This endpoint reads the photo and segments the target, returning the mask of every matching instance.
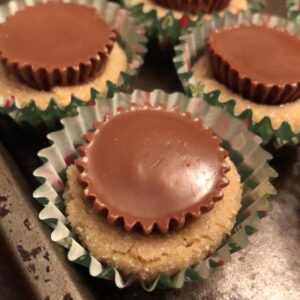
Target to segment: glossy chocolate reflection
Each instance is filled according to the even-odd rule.
[[[294,101],[300,98],[300,39],[292,35],[287,32],[262,26],[250,25],[241,25],[243,26],[221,29],[216,31],[209,36],[207,45],[210,62],[213,72],[215,78],[233,91],[252,101],[264,104],[276,105]]]
[[[115,34],[106,22],[99,16],[94,8],[75,4],[58,2],[49,2],[45,4],[37,4],[19,11],[13,16],[8,17],[6,21],[0,25],[0,59],[8,74],[18,80],[36,89],[47,90],[54,86],[61,85],[69,85],[87,82],[98,74],[104,69],[107,57],[112,48],[115,37]]]
[[[76,161],[81,171],[80,180],[86,184],[85,193],[86,197],[91,198],[95,209],[99,210],[108,209],[108,221],[112,223],[121,218],[124,222],[125,229],[130,231],[139,223],[145,233],[149,233],[155,228],[164,233],[168,231],[172,219],[177,226],[183,226],[187,214],[197,216],[201,215],[201,209],[207,210],[212,208],[214,201],[220,200],[223,196],[222,188],[228,184],[228,180],[224,174],[229,169],[224,160],[226,153],[220,146],[219,138],[213,137],[211,130],[205,129],[200,121],[194,121],[187,115],[182,115],[178,112],[147,106],[143,108],[132,106],[130,111],[123,111],[115,116],[108,117],[103,123],[97,123],[95,133],[88,135],[89,144],[81,148],[82,158]]]
[[[184,12],[193,14],[202,13],[210,13],[214,11],[220,11],[224,9],[229,5],[230,1],[231,0],[152,0],[156,3],[165,7],[172,9],[178,10]]]

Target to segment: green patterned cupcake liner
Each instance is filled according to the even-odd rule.
[[[287,119],[285,120],[276,128],[274,128],[271,119],[268,115],[263,116],[259,121],[255,121],[253,117],[255,111],[248,107],[245,110],[237,112],[236,106],[237,106],[234,96],[226,101],[220,99],[222,93],[219,89],[207,91],[204,82],[197,80],[192,68],[199,56],[204,50],[207,36],[215,29],[236,24],[251,24],[264,25],[287,30],[291,33],[299,36],[300,32],[300,26],[292,22],[274,16],[261,14],[252,14],[249,12],[242,12],[236,15],[227,12],[222,18],[215,16],[209,21],[203,21],[200,27],[191,27],[189,33],[181,36],[179,44],[175,48],[175,55],[174,62],[178,75],[185,90],[189,96],[201,96],[209,104],[215,106],[219,106],[227,110],[231,115],[235,116],[244,121],[250,130],[259,135],[262,139],[264,145],[269,144],[277,148],[287,144],[298,144],[300,141],[300,128],[293,130]]]
[[[67,259],[89,269],[90,276],[114,281],[117,287],[122,288],[135,284],[140,284],[146,291],[152,291],[157,288],[181,288],[184,283],[208,278],[216,268],[230,261],[231,254],[246,247],[249,242],[249,237],[258,230],[260,219],[266,216],[270,210],[269,198],[276,193],[270,182],[278,174],[266,163],[271,159],[271,155],[260,147],[260,138],[251,133],[241,121],[231,117],[227,112],[220,108],[209,105],[200,98],[190,98],[180,93],[168,94],[157,89],[151,93],[137,90],[131,95],[116,93],[112,99],[104,98],[98,99],[93,106],[78,107],[78,115],[65,118],[61,121],[64,126],[62,130],[49,134],[48,139],[52,142],[51,146],[38,152],[44,164],[35,171],[34,176],[42,183],[32,196],[44,207],[39,214],[40,219],[52,228],[51,239],[67,249]],[[241,208],[236,218],[236,224],[217,250],[203,261],[172,276],[161,274],[151,283],[143,281],[139,273],[124,277],[119,270],[112,266],[104,264],[93,257],[78,240],[76,236],[70,229],[64,209],[64,201],[62,197],[66,183],[66,170],[78,155],[76,148],[85,142],[83,135],[92,128],[94,122],[102,119],[108,113],[117,114],[117,107],[128,107],[132,102],[141,105],[149,102],[154,106],[163,105],[168,109],[176,106],[182,111],[190,112],[193,118],[200,118],[205,126],[211,128],[222,140],[223,146],[229,153],[230,158],[237,168],[241,179],[242,193]]]
[[[286,0],[286,2],[288,13],[288,18],[292,21],[297,22],[295,23],[300,24],[300,1],[298,0]]]
[[[127,68],[126,72],[121,72],[116,82],[107,81],[105,91],[100,92],[104,95],[112,96],[115,90],[125,91],[128,87],[129,83],[134,79],[137,74],[139,69],[143,63],[143,58],[147,50],[145,46],[147,41],[144,28],[142,26],[136,25],[134,20],[130,15],[129,11],[117,4],[106,0],[63,0],[63,2],[72,3],[94,7],[105,20],[109,24],[117,29],[118,35],[117,42],[127,56]],[[89,99],[81,99],[74,94],[70,95],[70,102],[63,106],[58,104],[58,101],[54,98],[49,99],[49,103],[47,107],[42,109],[36,104],[35,99],[29,99],[28,104],[24,106],[19,105],[15,95],[13,95],[8,99],[0,94],[0,112],[9,114],[17,123],[21,123],[25,122],[34,128],[45,127],[53,130],[58,119],[76,113],[76,107],[80,105],[90,105],[99,93],[95,88],[91,88],[89,92]],[[0,6],[0,23],[5,21],[8,16],[12,15],[17,11],[27,6],[32,6],[41,2],[45,3],[50,0],[41,1],[39,0],[19,0],[21,1],[12,0],[8,4]]]
[[[176,13],[171,11],[167,13],[163,16],[159,16],[157,9],[154,7],[149,7],[141,0],[121,0],[125,6],[131,10],[133,16],[138,24],[142,24],[144,26],[148,29],[148,33],[151,37],[157,35],[162,44],[169,43],[176,43],[180,35],[187,32],[190,26],[197,26],[197,24],[201,23],[201,20],[208,16],[201,13],[194,16],[182,13]],[[266,0],[247,0],[248,9],[253,12],[260,12],[264,9],[266,4]],[[214,16],[218,15],[217,13],[213,13]]]

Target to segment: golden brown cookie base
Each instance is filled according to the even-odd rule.
[[[122,49],[116,42],[108,59],[106,67],[103,73],[98,77],[87,83],[79,85],[53,88],[49,91],[41,91],[35,90],[25,85],[7,77],[2,67],[0,67],[0,95],[5,99],[11,99],[12,94],[16,100],[16,102],[18,107],[24,107],[33,99],[35,100],[35,104],[42,110],[46,109],[51,98],[56,99],[58,105],[62,107],[68,105],[70,102],[72,94],[73,95],[82,100],[86,101],[90,100],[90,92],[91,88],[95,88],[100,92],[104,92],[108,80],[116,83],[122,71],[126,71],[128,66],[127,57],[123,49]]]
[[[146,12],[150,11],[154,9],[156,10],[158,18],[162,18],[168,13],[171,11],[170,9],[167,9],[155,3],[151,0],[132,0],[132,5],[143,3],[144,3],[144,7]],[[248,6],[247,0],[232,0],[229,5],[226,9],[226,11],[229,11],[234,14],[241,10],[245,10],[249,7]],[[174,15],[176,19],[180,19],[184,14],[183,12],[173,10],[172,9]],[[191,18],[195,18],[195,16],[191,16]],[[223,11],[219,12],[222,13],[222,12]]]
[[[217,202],[214,209],[198,218],[193,220],[182,229],[178,231],[174,231],[165,235],[154,233],[150,235],[146,236],[139,233],[125,233],[121,227],[116,227],[109,225],[105,219],[86,206],[82,197],[83,189],[78,183],[77,178],[79,173],[77,169],[74,165],[70,166],[67,171],[68,181],[66,190],[63,197],[65,198],[67,216],[73,230],[78,234],[79,238],[94,257],[101,261],[116,267],[125,275],[133,272],[137,272],[146,280],[153,280],[159,273],[173,274],[199,262],[216,249],[235,224],[235,219],[240,207],[241,196],[240,177],[231,161],[228,161],[232,170],[226,174],[230,181],[229,186],[224,189],[224,198],[219,202]]]
[[[251,109],[253,112],[253,120],[257,122],[261,121],[266,116],[270,118],[272,125],[274,129],[278,129],[281,125],[285,121],[289,123],[293,131],[297,132],[300,128],[300,121],[299,117],[300,105],[300,99],[294,102],[275,106],[259,104],[250,101],[231,91],[224,85],[215,80],[212,73],[208,60],[206,56],[201,56],[196,63],[192,66],[192,71],[197,82],[201,82],[205,84],[204,92],[210,92],[217,89],[221,91],[219,98],[219,102],[226,102],[231,99],[234,99],[236,101],[235,110],[235,114],[239,115],[241,113],[247,109]]]

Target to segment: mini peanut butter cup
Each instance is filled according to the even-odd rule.
[[[15,15],[8,17],[6,21],[0,25],[0,59],[4,68],[9,76],[35,89],[42,90],[48,90],[55,86],[73,85],[87,82],[103,71],[109,54],[113,46],[116,35],[112,28],[101,18],[93,8],[76,4],[59,2],[50,2],[43,4],[41,3],[31,7],[27,7],[23,10],[18,11]]]
[[[221,200],[223,196],[223,189],[229,182],[225,174],[230,168],[225,161],[227,154],[220,146],[220,140],[212,134],[211,130],[205,129],[200,120],[193,120],[189,113],[180,113],[177,107],[169,111],[162,107],[153,108],[150,104],[140,107],[133,105],[126,110],[120,108],[115,116],[108,115],[103,122],[95,123],[95,131],[86,135],[87,144],[79,148],[80,156],[75,162],[80,172],[79,182],[84,185],[84,192],[85,198],[95,210],[107,212],[106,216],[109,223],[114,224],[118,221],[123,224],[126,231],[140,228],[146,235],[155,230],[164,233],[168,232],[171,225],[179,228],[185,224],[187,215],[197,217],[202,213],[213,208],[215,201]]]
[[[264,26],[250,25],[240,25],[242,26],[221,29],[214,32],[208,37],[207,48],[209,59],[215,79],[225,85],[233,91],[254,102],[263,104],[276,105],[292,102],[300,98],[300,39],[286,31],[282,31]]]
[[[168,8],[177,10],[192,14],[203,13],[210,13],[214,11],[220,11],[226,8],[231,0],[153,0],[158,4]]]

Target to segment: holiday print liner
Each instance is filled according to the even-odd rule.
[[[96,100],[95,105],[79,107],[77,116],[65,118],[61,121],[64,126],[62,130],[49,134],[48,139],[52,142],[51,146],[39,152],[39,156],[43,161],[43,165],[34,172],[34,176],[41,182],[40,187],[34,192],[33,196],[43,207],[39,215],[40,219],[52,228],[51,239],[67,249],[67,256],[69,261],[74,262],[88,268],[91,276],[115,281],[116,287],[123,288],[135,284],[140,284],[146,291],[152,291],[156,288],[181,288],[184,283],[208,278],[216,268],[230,261],[231,254],[246,247],[249,242],[249,237],[258,230],[260,219],[266,216],[270,210],[269,198],[276,193],[269,180],[277,176],[275,171],[267,164],[272,156],[260,147],[260,138],[251,133],[241,121],[231,117],[227,112],[220,108],[209,105],[200,98],[189,98],[181,93],[167,94],[159,89],[152,92],[135,91],[132,95],[117,93],[112,99],[104,98]],[[69,227],[64,210],[64,201],[62,197],[66,182],[66,169],[78,156],[76,148],[84,143],[84,134],[93,127],[93,122],[102,120],[107,113],[117,114],[117,107],[128,107],[132,102],[141,105],[149,103],[154,106],[163,105],[169,110],[176,105],[182,112],[190,112],[193,118],[198,118],[202,120],[205,127],[211,128],[222,140],[223,146],[228,152],[240,175],[243,193],[241,202],[242,206],[240,211],[236,218],[236,224],[231,232],[216,252],[197,265],[186,269],[171,277],[164,274],[159,275],[152,283],[145,283],[137,273],[125,278],[116,268],[97,261],[80,243]]]
[[[266,115],[262,116],[258,122],[254,118],[255,110],[248,107],[244,109],[237,109],[237,104],[234,98],[225,99],[221,100],[222,93],[219,89],[212,91],[206,92],[204,83],[196,79],[195,75],[193,71],[193,66],[203,51],[205,46],[207,37],[214,29],[240,24],[249,24],[264,25],[270,27],[288,31],[293,34],[299,36],[300,32],[300,27],[294,23],[278,17],[258,13],[252,14],[249,12],[241,12],[236,15],[226,13],[222,18],[214,16],[210,21],[203,21],[201,26],[190,28],[190,33],[180,36],[180,42],[175,48],[175,57],[173,61],[182,84],[186,92],[190,96],[201,96],[209,104],[215,106],[219,106],[225,109],[232,115],[237,117],[245,122],[249,129],[259,135],[263,140],[263,144],[270,144],[278,149],[285,144],[297,144],[300,140],[300,128],[293,128],[286,119],[277,127],[273,126],[271,118]]]
[[[294,21],[300,24],[300,1],[298,0],[286,0],[286,3],[288,11],[288,18],[292,21]]]
[[[106,0],[62,0],[66,3],[73,3],[93,7],[97,10],[107,23],[115,28],[118,33],[117,41],[118,45],[123,49],[127,57],[127,68],[126,72],[121,72],[116,83],[108,81],[106,83],[105,91],[101,94],[111,96],[115,90],[126,90],[127,86],[134,78],[137,74],[140,67],[143,63],[143,58],[147,50],[145,46],[147,41],[143,27],[136,25],[128,10],[121,8],[118,4],[110,2]],[[58,119],[65,116],[74,114],[78,105],[89,105],[96,97],[100,93],[94,88],[90,88],[89,99],[81,99],[74,94],[70,98],[70,102],[64,106],[59,105],[57,100],[53,98],[49,99],[49,103],[47,107],[41,108],[34,101],[38,99],[32,99],[26,106],[21,106],[15,96],[13,95],[8,99],[3,96],[0,91],[0,112],[7,113],[16,121],[19,123],[27,122],[32,128],[46,127],[53,130]],[[13,15],[15,12],[28,6],[33,6],[38,3],[45,3],[50,0],[26,0],[16,1],[14,0],[5,5],[0,6],[0,23],[4,22],[8,16]]]
[[[176,43],[181,33],[187,33],[189,26],[195,26],[200,23],[202,19],[208,16],[201,13],[195,15],[191,15],[181,12],[165,12],[168,10],[160,7],[161,13],[155,8],[159,6],[154,3],[150,5],[148,4],[153,0],[121,0],[125,7],[128,7],[131,11],[138,24],[143,24],[147,29],[149,35],[157,35],[162,43]],[[266,0],[232,0],[233,3],[231,8],[232,12],[236,12],[241,9],[246,8],[253,12],[260,12],[265,8]],[[222,14],[227,10],[224,10],[218,13]],[[212,15],[219,15],[215,11]],[[243,7],[239,8],[241,6],[241,2],[243,2]]]

